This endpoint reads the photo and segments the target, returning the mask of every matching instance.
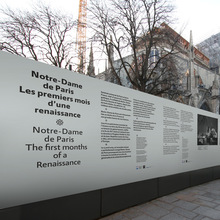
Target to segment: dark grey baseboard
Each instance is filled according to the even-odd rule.
[[[158,189],[159,197],[161,197],[175,192],[186,188],[189,187],[190,187],[190,172],[185,172],[187,173],[182,173],[158,178],[158,185],[159,183]]]
[[[147,202],[153,199],[158,197],[158,186],[157,179],[150,179],[152,180],[148,180],[129,184],[113,187],[105,189],[102,190],[102,216],[104,216],[117,211],[122,210],[135,205]]]

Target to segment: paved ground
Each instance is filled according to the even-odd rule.
[[[101,220],[159,220],[186,220],[190,219],[197,220],[220,220],[220,180],[216,180],[211,182],[194,187],[188,188],[184,190],[165,196],[144,204],[130,208],[128,209],[114,214],[100,219]]]

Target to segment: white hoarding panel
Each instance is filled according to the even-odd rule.
[[[164,176],[197,169],[219,165],[220,148],[219,143],[219,116],[181,104],[98,80],[82,75],[2,52],[0,52],[0,72],[1,76],[0,85],[1,106],[0,111],[1,122],[0,129],[0,208],[4,208],[98,189]]]

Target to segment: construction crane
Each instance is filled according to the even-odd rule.
[[[78,62],[78,72],[85,74],[86,53],[86,37],[87,19],[87,0],[79,0],[79,12],[78,16],[77,35],[77,44]]]

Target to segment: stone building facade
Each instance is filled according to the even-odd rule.
[[[210,59],[196,47],[193,44],[192,32],[191,32],[189,41],[185,40],[182,36],[179,36],[178,42],[179,52],[172,56],[175,56],[175,60],[177,67],[178,73],[180,76],[180,80],[178,89],[181,90],[178,96],[175,101],[192,106],[198,108],[213,112],[219,114],[219,88],[220,88],[219,84],[220,76],[219,71],[217,71],[210,66]],[[120,69],[119,75],[123,86],[128,87],[132,87],[125,72],[121,67],[121,60],[114,60],[114,66],[116,69]],[[107,81],[115,83],[114,77],[111,72],[111,68],[107,68],[104,72],[97,75],[97,78]],[[127,63],[132,63],[132,56],[130,55],[123,58]],[[165,23],[163,28],[167,28],[175,35],[179,35]],[[165,99],[170,97],[164,96]],[[112,48],[112,53],[114,53],[113,50]]]

